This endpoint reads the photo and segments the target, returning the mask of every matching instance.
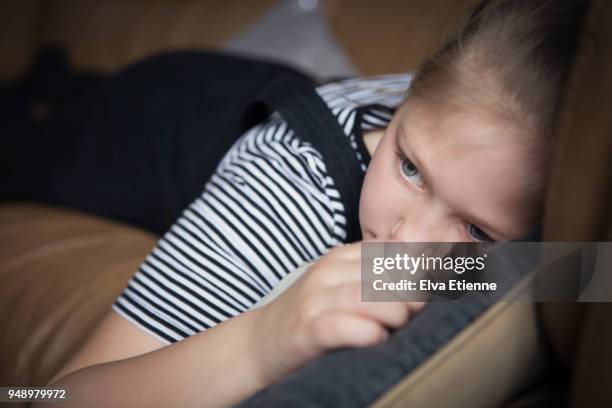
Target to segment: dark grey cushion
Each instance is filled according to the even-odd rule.
[[[480,316],[536,264],[538,257],[535,246],[531,246],[529,251],[518,251],[502,244],[501,249],[490,252],[487,265],[496,271],[496,281],[503,277],[505,281],[501,290],[492,295],[469,296],[469,300],[454,301],[438,296],[409,324],[393,332],[387,341],[374,347],[356,349],[352,348],[339,349],[328,353],[308,363],[301,369],[280,382],[262,390],[250,398],[240,403],[238,407],[356,407],[370,404],[455,337],[459,332]],[[539,226],[527,237],[521,241],[538,241],[540,236]]]

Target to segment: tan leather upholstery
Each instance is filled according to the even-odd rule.
[[[370,0],[327,0],[324,4],[331,30],[361,72],[372,75],[414,69],[434,48],[437,43],[442,40],[443,34],[451,29],[469,0],[379,0],[374,3]]]
[[[0,328],[0,385],[43,385],[80,345],[155,243],[154,236],[119,224],[57,208],[15,203],[0,205]],[[539,310],[525,303],[496,305],[413,374],[378,401],[380,406],[490,406],[500,403],[527,382],[542,361],[543,338],[537,326],[543,324],[555,349],[574,370],[573,404],[580,407],[582,401],[605,401],[599,406],[611,406],[610,305],[587,305],[583,309],[546,305]],[[40,43],[59,43],[67,47],[77,66],[110,70],[158,50],[188,46],[215,47],[269,7],[271,0],[237,0],[223,3],[213,0],[147,1],[13,0],[0,4],[0,54],[7,57],[0,66],[0,80],[22,74]],[[570,89],[569,103],[560,126],[560,143],[546,215],[545,238],[551,240],[612,240],[611,164],[612,58],[610,51],[612,32],[612,3],[598,0],[588,27],[587,42],[600,51],[595,56],[584,50]],[[439,33],[467,1],[461,0],[380,0],[372,13],[368,1],[329,0],[325,7],[332,31],[364,74],[400,71],[413,68],[434,46]]]
[[[583,36],[581,48],[578,54],[557,136],[556,156],[551,175],[551,186],[548,196],[544,227],[544,239],[551,241],[579,241],[610,240],[612,236],[612,166],[611,162],[612,146],[612,126],[610,119],[612,112],[612,9],[611,2],[596,0],[592,5]]]
[[[545,345],[539,330],[535,303],[523,301],[515,302],[499,302],[408,376],[375,402],[373,408],[432,407],[458,408],[463,407],[497,407],[543,373],[546,361]]]
[[[608,1],[597,1],[593,3],[585,31],[580,54],[578,59],[559,132],[559,146],[552,176],[555,183],[550,191],[545,229],[545,239],[553,241],[611,241],[612,236],[612,124],[610,117],[612,110],[612,4]],[[565,364],[574,368],[572,406],[612,406],[612,348],[612,325],[610,304],[595,304],[543,304],[541,313],[543,322],[552,345]]]
[[[189,48],[207,49],[215,47],[228,39],[266,10],[275,0],[196,1],[192,0],[170,1],[149,1],[144,4],[139,1],[111,0],[56,0],[48,2],[40,25],[41,42],[49,44],[61,44],[70,51],[74,65],[81,69],[113,70],[152,54],[170,49]]]
[[[44,384],[76,350],[97,323],[155,243],[155,238],[147,233],[116,223],[57,208],[26,204],[0,205],[0,312],[0,325],[3,333],[0,337],[0,381],[2,385]]]
[[[571,406],[576,407],[596,406],[607,407],[612,406],[612,325],[611,321],[612,311],[612,303],[594,303],[589,305],[584,316],[582,329],[579,333],[579,347],[576,353],[575,367],[573,373],[573,384]]]

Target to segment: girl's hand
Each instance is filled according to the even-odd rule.
[[[397,328],[403,325],[424,306],[424,302],[361,302],[361,242],[334,248],[316,262],[290,287],[275,299],[257,310],[251,335],[253,359],[263,384],[271,384],[296,370],[306,362],[318,356],[327,350],[345,346],[354,347],[363,347],[375,345],[385,340],[388,335],[388,328]]]

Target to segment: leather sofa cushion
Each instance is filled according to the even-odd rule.
[[[0,301],[0,326],[6,335],[0,336],[0,383],[4,385],[44,385],[50,378],[80,346],[108,309],[155,243],[157,238],[149,234],[124,225],[75,212],[52,207],[16,203],[0,205],[0,279],[2,290]]]

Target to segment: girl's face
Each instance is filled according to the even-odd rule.
[[[409,100],[398,110],[377,147],[365,177],[360,200],[360,223],[364,240],[420,242],[498,241],[516,239],[528,234],[537,221],[536,205],[542,183],[542,176],[528,163],[534,163],[525,142],[499,120],[466,112],[444,113],[426,108]]]

